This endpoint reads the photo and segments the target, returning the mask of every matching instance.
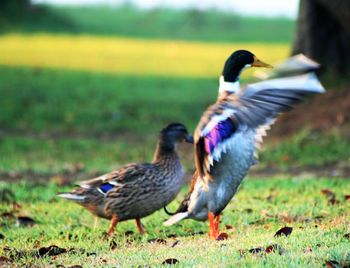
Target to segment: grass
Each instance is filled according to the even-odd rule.
[[[108,222],[102,219],[98,223],[96,229],[93,228],[94,217],[77,205],[55,198],[55,193],[72,187],[64,187],[51,183],[43,185],[36,185],[26,182],[10,184],[0,184],[0,189],[14,192],[15,197],[7,203],[0,203],[0,213],[9,212],[15,216],[24,215],[33,218],[36,222],[33,227],[17,226],[13,217],[1,217],[1,233],[4,237],[0,249],[0,255],[10,258],[19,266],[31,266],[82,265],[86,267],[118,266],[123,267],[146,265],[157,267],[167,258],[176,258],[179,262],[177,267],[211,267],[219,265],[223,267],[319,267],[325,265],[326,260],[334,260],[344,265],[350,261],[349,240],[344,235],[349,232],[350,202],[344,200],[344,196],[349,194],[349,180],[318,178],[278,178],[267,180],[247,179],[234,199],[225,210],[221,225],[225,231],[225,225],[232,225],[233,229],[226,230],[231,239],[221,242],[210,241],[205,234],[192,236],[193,232],[206,232],[208,224],[187,220],[176,226],[164,227],[160,224],[167,218],[162,210],[142,220],[148,231],[144,238],[136,234],[134,223],[130,221],[121,223],[114,238],[107,240],[102,240],[102,234],[108,226]],[[38,248],[56,245],[62,248],[75,250],[53,257],[45,256],[41,258],[37,256]],[[281,248],[281,255],[277,252],[269,254],[262,253],[258,254],[248,253],[249,248],[265,247],[276,243]],[[274,238],[274,233],[285,225],[293,227],[293,232],[289,237]],[[328,189],[334,192],[337,202],[327,201],[327,197],[321,194],[321,189]],[[174,210],[185,193],[186,188],[169,207]],[[146,242],[153,238],[166,239],[166,245]],[[12,212],[12,201],[19,203],[22,207],[16,212]],[[124,234],[129,230],[135,232],[130,237]],[[246,250],[245,254],[241,255],[239,250]],[[176,246],[171,247],[175,241],[179,241]],[[169,239],[168,235],[176,235]],[[111,249],[110,244],[116,245]]]
[[[288,56],[289,48],[288,44],[252,43],[237,42],[233,44],[216,43],[206,44],[207,43],[161,40],[131,39],[116,37],[100,37],[85,35],[76,36],[68,35],[56,35],[48,34],[28,35],[11,34],[0,36],[0,65],[13,66],[22,66],[46,68],[54,68],[70,70],[78,70],[142,76],[146,75],[172,77],[179,77],[218,78],[220,74],[225,60],[233,51],[242,48],[250,50],[263,60],[272,63],[279,61]],[[245,72],[245,76],[251,76],[251,72]]]
[[[236,48],[243,47],[253,50],[265,61],[274,62],[288,54],[288,46],[279,44],[237,44],[233,46],[226,44],[208,44],[192,42],[140,40],[110,37],[55,35],[22,35],[14,34],[0,37],[0,105],[0,126],[4,132],[0,141],[0,172],[18,172],[29,171],[51,173],[73,170],[75,166],[84,166],[84,171],[91,173],[107,172],[113,167],[129,162],[152,158],[157,132],[170,122],[182,122],[193,131],[203,110],[216,99],[218,79],[224,58]]]
[[[19,35],[5,35],[0,38],[0,70],[1,74],[0,79],[0,124],[2,129],[40,133],[44,132],[55,133],[87,133],[93,134],[114,133],[122,131],[149,133],[152,128],[152,133],[171,121],[181,121],[193,128],[203,110],[215,99],[218,78],[225,58],[234,50],[241,47],[250,49],[267,62],[274,62],[286,56],[288,52],[288,45],[264,44],[239,44],[233,45],[162,41],[137,40],[117,38],[104,38],[89,36],[66,36],[44,35],[29,36]],[[246,78],[251,76],[251,72],[245,72]]]
[[[217,79],[182,78],[116,75],[78,71],[52,70],[38,68],[0,67],[0,125],[3,132],[0,142],[0,172],[28,172],[55,174],[62,172],[76,173],[76,168],[91,175],[107,172],[116,167],[129,162],[151,160],[158,131],[170,122],[178,121],[184,123],[190,131],[193,131],[203,110],[216,98]],[[322,134],[305,131],[289,140],[266,146],[260,157],[260,167],[273,166],[287,169],[292,166],[302,167],[332,165],[342,162],[349,163],[349,141],[337,133]],[[184,146],[183,156],[189,163],[192,158],[191,148]],[[193,165],[187,164],[187,169],[192,169]]]
[[[217,79],[179,78],[148,76],[133,76],[60,70],[50,70],[38,68],[0,67],[0,123],[3,133],[0,139],[0,172],[28,172],[55,174],[62,172],[76,173],[77,169],[92,175],[107,172],[116,167],[129,162],[151,160],[158,131],[170,122],[178,121],[184,123],[190,131],[193,131],[203,110],[216,99]],[[342,162],[349,163],[349,141],[336,133],[320,134],[304,131],[290,140],[268,146],[261,154],[259,166],[275,166],[286,168],[294,165],[298,167],[332,165]],[[192,159],[191,147],[183,146],[183,157],[189,164]],[[192,169],[193,165],[187,164],[187,169]]]
[[[304,130],[296,134],[289,139],[266,147],[264,152],[261,155],[260,159],[263,165],[276,166],[286,170],[292,166],[307,167],[320,167],[329,165],[333,165],[341,163],[350,164],[350,144],[349,140],[335,130],[324,133],[304,129]]]
[[[1,12],[0,25],[0,31],[5,32],[17,31],[30,33],[45,32],[98,35],[119,36],[138,38],[184,40],[211,42],[219,41],[228,43],[241,42],[258,42],[262,40],[271,43],[277,42],[282,43],[289,42],[293,39],[294,21],[284,18],[275,18],[271,19],[251,17],[242,17],[236,14],[213,11],[159,9],[141,10],[131,6],[125,6],[114,8],[105,6],[71,7],[60,7],[36,5],[28,9],[24,8],[16,8]]]
[[[0,81],[0,105],[1,109],[0,122],[2,128],[19,132],[28,132],[56,134],[63,133],[67,135],[79,134],[91,136],[108,134],[117,137],[122,132],[134,132],[138,134],[154,134],[171,121],[180,121],[194,127],[202,111],[216,97],[217,79],[144,77],[50,70],[31,68],[14,68],[2,67]]]
[[[0,172],[10,173],[41,173],[46,176],[52,176],[64,173],[69,177],[80,175],[87,177],[105,173],[127,163],[145,161],[151,161],[155,147],[157,134],[156,130],[144,137],[138,135],[124,134],[113,139],[74,137],[59,137],[55,138],[15,136],[3,137],[0,141]],[[272,167],[287,172],[292,168],[296,168],[300,170],[304,168],[333,167],[342,164],[346,166],[350,165],[350,142],[336,133],[313,134],[304,134],[311,133],[306,131],[297,134],[290,139],[276,144],[267,144],[260,154],[258,168],[260,170]],[[181,158],[188,170],[194,169],[192,147],[185,143],[179,149]]]

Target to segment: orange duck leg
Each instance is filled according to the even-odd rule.
[[[225,233],[220,233],[219,229],[220,219],[221,214],[218,214],[216,217],[213,213],[209,212],[208,214],[209,226],[208,237],[214,239],[219,240],[223,240],[228,238],[228,235]]]
[[[142,224],[140,219],[138,218],[134,219],[136,220],[136,225],[138,230],[141,235],[145,234],[145,230]]]

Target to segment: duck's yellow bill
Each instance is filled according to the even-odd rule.
[[[265,63],[261,61],[255,56],[254,57],[254,61],[252,65],[254,67],[262,67],[269,68],[273,68],[273,66],[269,64]]]

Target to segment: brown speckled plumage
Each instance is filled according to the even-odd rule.
[[[58,196],[70,199],[85,207],[96,216],[112,220],[111,226],[108,234],[112,233],[117,222],[132,219],[138,220],[143,217],[147,216],[171,202],[178,194],[183,179],[184,171],[177,153],[175,149],[175,144],[185,140],[191,140],[185,127],[181,124],[171,124],[162,130],[159,136],[158,142],[153,161],[150,163],[134,164],[129,164],[119,169],[91,180],[80,182],[78,188],[69,193],[63,193]],[[137,222],[140,232],[143,232],[141,224]]]

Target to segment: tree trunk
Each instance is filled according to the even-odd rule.
[[[329,72],[338,77],[350,77],[350,0],[300,0],[299,15],[297,26],[297,31],[292,54],[304,53],[307,56],[321,63],[325,71]]]

